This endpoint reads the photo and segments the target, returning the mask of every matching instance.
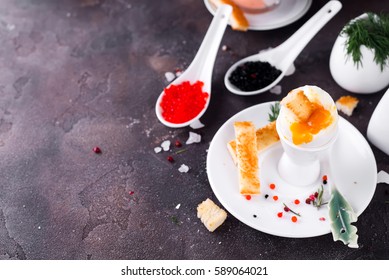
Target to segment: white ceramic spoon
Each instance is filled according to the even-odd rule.
[[[266,91],[272,88],[279,83],[293,63],[296,58],[304,48],[322,27],[341,9],[342,5],[339,1],[330,1],[325,5],[286,41],[277,47],[269,50],[264,50],[257,54],[245,58],[237,62],[233,65],[230,68],[226,73],[224,81],[227,89],[233,93],[240,95],[255,95]],[[234,86],[229,80],[231,73],[240,65],[249,61],[259,61],[268,62],[275,67],[279,69],[282,72],[274,82],[264,88],[253,91],[243,91]]]
[[[232,7],[228,5],[221,5],[218,9],[211,23],[200,47],[194,59],[188,68],[175,80],[168,86],[180,84],[185,81],[188,81],[192,84],[197,81],[202,81],[204,84],[202,88],[203,92],[207,92],[209,96],[203,109],[196,117],[184,123],[175,124],[165,120],[162,115],[162,109],[160,105],[164,91],[160,95],[156,103],[156,114],[161,123],[169,127],[176,128],[185,127],[198,120],[204,113],[209,105],[211,94],[211,85],[213,68],[217,52],[218,52],[219,46],[232,11]]]

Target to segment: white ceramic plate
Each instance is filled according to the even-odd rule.
[[[292,23],[296,21],[304,15],[308,10],[312,4],[312,0],[286,0],[288,1],[283,1],[276,7],[270,11],[258,14],[253,14],[245,13],[246,18],[249,22],[249,30],[270,30],[282,27]],[[208,0],[204,0],[205,5],[211,14],[215,15],[216,7]]]
[[[286,237],[312,237],[330,233],[330,227],[328,219],[328,209],[326,204],[319,209],[305,203],[306,198],[317,191],[322,182],[320,177],[313,185],[306,187],[298,187],[290,185],[281,179],[277,171],[277,163],[283,152],[280,142],[259,154],[259,163],[260,167],[259,176],[261,183],[261,194],[248,200],[239,193],[237,168],[234,164],[226,147],[227,142],[235,138],[233,125],[234,121],[252,121],[258,128],[267,124],[270,107],[275,102],[269,102],[254,106],[242,111],[229,119],[214,136],[209,149],[207,159],[207,173],[210,184],[218,200],[230,213],[242,222],[255,229],[274,235]],[[339,124],[339,133],[338,138],[330,150],[322,154],[320,158],[321,168],[321,175],[327,175],[328,183],[324,187],[324,200],[328,201],[329,195],[329,186],[334,184],[350,203],[357,215],[361,214],[369,204],[374,194],[377,180],[377,170],[375,158],[370,147],[365,139],[356,128],[344,119],[340,117]],[[283,211],[283,203],[293,210],[301,215],[296,223],[291,221],[292,213]],[[273,191],[269,186],[272,182],[277,186]],[[278,212],[283,212],[282,219],[277,216]],[[297,205],[293,202],[297,199],[301,202]],[[278,200],[274,201],[272,196],[278,196]],[[266,200],[265,194],[269,195]]]

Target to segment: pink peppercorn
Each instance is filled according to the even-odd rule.
[[[173,161],[174,163],[174,160],[172,156],[168,156],[167,159],[168,161],[172,163]]]

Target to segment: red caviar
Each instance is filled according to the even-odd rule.
[[[284,213],[280,212],[276,215],[280,218],[284,215],[282,214]]]
[[[297,217],[296,216],[292,216],[291,220],[293,221],[291,222],[295,222],[293,223],[297,222]]]
[[[246,200],[251,200],[251,195],[247,195],[245,196]]]
[[[162,117],[167,121],[174,123],[183,123],[188,121],[192,119],[198,115],[204,108],[209,97],[208,93],[201,91],[204,84],[202,81],[197,81],[191,85],[189,81],[185,81],[180,84],[176,85],[172,85],[164,89],[164,92],[160,106],[162,110]]]
[[[328,179],[327,175],[324,175],[322,178],[323,181],[327,181]]]
[[[300,204],[300,201],[297,199],[295,199],[294,202],[296,205]]]
[[[275,184],[272,183],[272,185],[271,183],[269,187],[271,188],[269,189],[273,189],[271,190],[275,189],[276,185],[275,187]]]
[[[273,200],[276,201],[278,200],[278,196],[274,195],[276,196],[273,196]]]

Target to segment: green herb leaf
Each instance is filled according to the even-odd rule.
[[[347,35],[346,46],[347,54],[351,56],[357,67],[362,66],[362,54],[360,50],[361,45],[365,45],[369,49],[373,50],[375,55],[374,60],[380,67],[382,72],[389,61],[389,14],[385,14],[383,13],[379,16],[372,13],[367,13],[367,18],[362,18],[349,22],[342,31],[342,34]]]
[[[331,197],[329,203],[329,216],[331,223],[331,230],[333,237],[334,241],[340,240],[351,248],[358,248],[357,239],[358,241],[357,228],[350,224],[357,221],[357,216],[345,198],[344,198],[334,185],[331,189]]]
[[[179,225],[180,223],[177,217],[175,216],[171,216],[171,219],[174,224]]]
[[[270,107],[271,113],[268,114],[269,118],[269,122],[271,122],[276,121],[276,120],[278,117],[280,110],[280,102],[275,102],[274,105],[272,103]]]

